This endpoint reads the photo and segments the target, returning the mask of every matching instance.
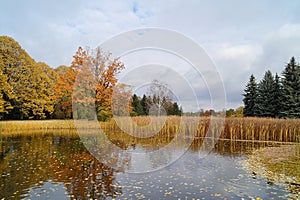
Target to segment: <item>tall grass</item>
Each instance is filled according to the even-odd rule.
[[[206,117],[183,117],[171,116],[166,118],[166,122],[157,135],[173,138],[180,132],[181,134],[183,131],[186,137],[204,138],[205,137],[217,137],[222,139],[226,139],[234,141],[244,140],[249,141],[267,141],[290,142],[295,142],[299,143],[300,133],[300,119],[282,119],[260,118],[226,118],[223,124],[219,122],[223,120],[222,119]],[[149,117],[136,117],[132,119],[139,126],[134,126],[130,123],[128,118],[124,118],[123,125],[132,127],[126,127],[126,130],[130,130],[138,137],[144,137],[144,131],[154,131],[156,127],[155,123],[151,126],[147,126],[149,123]],[[110,131],[122,132],[117,123],[113,120],[104,124],[103,128]],[[141,129],[144,125],[147,129]],[[136,134],[140,132],[140,135]]]
[[[73,120],[31,120],[29,121],[1,121],[0,123],[0,127],[2,127],[1,132],[1,134],[19,133],[23,133],[35,131],[39,131],[44,132],[52,130],[64,130],[75,129],[74,123]]]
[[[108,132],[121,133],[124,138],[126,133],[137,138],[149,138],[163,137],[169,140],[179,135],[184,135],[184,137],[190,137],[201,138],[208,137],[226,139],[233,141],[245,140],[248,141],[267,141],[290,142],[295,142],[299,143],[300,133],[300,119],[281,119],[259,118],[226,118],[224,124],[220,123],[223,119],[206,117],[168,116],[162,125],[159,123],[164,119],[161,117],[157,117],[151,118],[147,116],[132,117],[134,118],[126,117],[114,120],[114,118],[107,122],[103,122],[99,123],[102,129]],[[75,126],[74,121],[72,120],[46,120],[40,121],[0,121],[1,134],[21,133],[24,132],[41,131],[45,132],[55,130],[76,130],[76,128],[91,129],[96,129],[95,124],[91,125],[86,125],[89,121],[83,122],[84,126]],[[156,134],[152,136],[148,136],[150,131]],[[123,127],[122,130],[119,126]]]
[[[300,119],[282,119],[260,118],[227,118],[225,122],[224,130],[221,136],[223,138],[229,138],[233,140],[250,140],[269,141],[292,142],[298,142],[297,139],[300,135]]]

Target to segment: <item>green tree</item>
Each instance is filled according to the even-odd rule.
[[[180,108],[179,107],[176,101],[175,103],[174,101],[173,106],[173,115],[176,115],[181,116],[182,114],[182,109]]]
[[[271,72],[270,70],[266,71],[264,77],[260,82],[258,85],[257,99],[256,101],[257,109],[256,114],[257,112],[257,116],[264,117],[275,117],[276,112],[274,104],[274,95],[275,87],[274,89],[275,83],[274,78]]]
[[[256,111],[257,112],[256,108],[257,92],[257,84],[254,75],[252,74],[248,83],[246,86],[245,91],[244,89],[245,93],[243,94],[244,98],[243,101],[245,106],[243,112],[245,117],[246,116],[255,116]]]
[[[282,101],[282,88],[278,74],[276,72],[274,83],[273,98],[272,103],[273,107],[274,117],[281,117]]]
[[[148,115],[149,113],[149,109],[147,101],[148,102],[147,96],[144,94],[140,102],[142,109],[143,113],[142,111],[142,115]]]
[[[132,105],[133,111],[135,114],[136,115],[144,115],[144,113],[143,108],[141,104],[141,100],[139,98],[135,93],[132,97]]]
[[[234,109],[230,108],[231,109],[226,110],[226,117],[234,117],[235,115],[236,114]]]
[[[295,58],[293,56],[290,61],[286,66],[282,74],[282,102],[284,102],[282,105],[281,115],[284,117],[291,118],[300,118],[300,70],[300,66],[296,64]]]

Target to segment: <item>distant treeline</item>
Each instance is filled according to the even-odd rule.
[[[250,80],[246,86],[243,101],[245,106],[243,112],[245,116],[265,117],[288,118],[300,118],[300,66],[296,62],[293,56],[285,67],[281,75],[276,74],[274,78],[270,70],[266,71],[262,80],[258,84],[253,74],[250,76]]]
[[[149,96],[143,95],[143,97],[140,97],[135,94],[132,97],[132,107],[133,109],[131,113],[132,116],[138,116],[149,115],[151,111],[151,106],[153,110],[154,108],[153,114],[157,114],[162,115],[164,114],[169,115],[176,115],[181,116],[183,112],[181,106],[180,108],[177,102],[173,102],[170,100],[168,100],[164,97],[155,96],[155,94],[152,98],[149,94]]]

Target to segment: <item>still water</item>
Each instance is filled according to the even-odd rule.
[[[161,169],[146,173],[128,173],[126,164],[113,168],[102,163],[89,153],[79,138],[77,134],[58,134],[49,133],[45,134],[31,134],[15,136],[0,136],[0,199],[261,199],[295,198],[289,188],[283,185],[278,185],[265,178],[260,177],[243,167],[244,162],[254,149],[270,146],[275,146],[277,144],[265,143],[218,141],[213,150],[205,156],[199,157],[201,153],[198,142],[194,141],[188,151],[175,162]],[[132,143],[127,149],[138,152],[147,151],[148,146]]]

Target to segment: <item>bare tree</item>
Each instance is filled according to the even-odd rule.
[[[148,91],[148,95],[150,96],[152,101],[147,103],[152,105],[147,105],[150,107],[157,109],[157,114],[155,115],[162,115],[164,111],[165,112],[164,108],[164,104],[172,100],[173,96],[173,94],[169,88],[171,88],[166,84],[157,80],[153,80],[150,87]]]

